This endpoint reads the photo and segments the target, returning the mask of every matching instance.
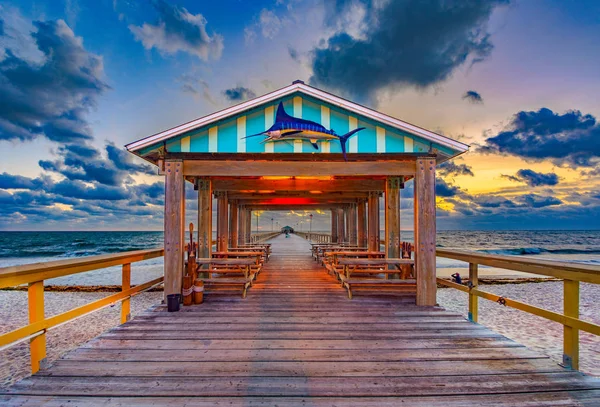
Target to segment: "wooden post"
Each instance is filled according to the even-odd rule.
[[[347,222],[348,236],[348,240],[351,245],[358,245],[357,238],[357,204],[349,204],[347,211]]]
[[[338,241],[338,214],[337,209],[332,209],[331,212],[331,242],[333,243],[337,243]]]
[[[246,217],[246,243],[251,243],[252,229],[251,230],[252,222],[252,209],[248,207]]]
[[[246,210],[245,206],[239,204],[238,209],[238,218],[239,216],[238,223],[238,244],[242,246],[245,242],[245,236],[246,232],[245,229],[246,225],[245,218],[246,214]]]
[[[368,251],[380,251],[380,238],[379,203],[379,192],[370,192],[368,200]]]
[[[227,192],[222,191],[215,193],[217,200],[217,251],[227,251],[228,245],[228,205]]]
[[[563,362],[564,367],[575,370],[578,370],[579,366],[579,329],[564,325]],[[568,280],[564,280],[564,315],[579,319],[580,288],[579,285],[579,281]]]
[[[366,220],[367,222],[366,211],[366,200],[362,199],[358,201],[357,210],[357,244],[361,247],[367,247],[367,227]]]
[[[127,263],[122,265],[122,290],[120,291],[125,291],[131,289],[131,264]],[[130,319],[130,296],[121,302],[121,324],[127,323]]]
[[[478,322],[478,296],[469,293],[468,318],[471,322]],[[474,263],[469,263],[469,287],[472,289],[477,288],[478,284],[478,264]]]
[[[234,248],[238,247],[238,205],[236,201],[231,201],[230,206],[230,218],[229,222],[230,232],[230,247]]]
[[[28,298],[29,324],[34,323],[45,319],[44,304],[44,281],[39,281],[28,284]],[[46,334],[44,331],[43,333],[30,339],[30,357],[32,374],[38,372],[43,365],[46,357]]]
[[[417,158],[414,190],[415,252],[415,265],[417,292],[416,304],[424,306],[432,306],[436,304],[436,211],[435,188],[435,172],[436,162],[434,158]]]
[[[386,182],[385,201],[385,223],[386,257],[393,258],[399,258],[401,254],[400,251],[400,209],[399,205],[400,187],[401,177],[388,177]]]
[[[183,166],[181,160],[167,160],[165,163],[165,205],[164,228],[164,246],[165,250],[164,261],[164,289],[165,301],[168,294],[181,294],[183,273],[184,255],[184,230],[185,208]]]
[[[212,199],[211,180],[208,178],[199,178],[196,182],[198,190],[198,222],[197,226],[198,234],[198,258],[210,258],[212,249]]]
[[[338,242],[342,243],[346,242],[345,235],[345,229],[344,225],[345,221],[344,210],[343,208],[338,208],[337,211],[337,232]]]

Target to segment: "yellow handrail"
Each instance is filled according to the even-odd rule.
[[[130,281],[131,263],[163,256],[165,251],[161,248],[157,249],[142,250],[56,261],[0,268],[0,288],[11,287],[23,284],[28,284],[28,294],[29,324],[4,334],[0,335],[0,348],[11,346],[26,339],[30,339],[30,356],[32,373],[37,373],[46,356],[46,339],[45,334],[47,330],[116,302],[121,302],[121,324],[129,320],[130,306],[130,297],[163,282],[163,276],[131,288]],[[122,291],[120,292],[49,318],[45,318],[44,301],[44,280],[108,267],[122,265]]]
[[[564,326],[563,341],[563,365],[568,368],[578,369],[579,363],[579,331],[582,330],[600,336],[600,325],[595,324],[579,319],[579,282],[600,284],[600,267],[590,265],[524,258],[515,256],[483,254],[465,251],[438,249],[435,254],[439,257],[448,258],[463,261],[469,263],[469,277],[467,286],[440,278],[436,278],[439,284],[468,293],[469,297],[469,306],[468,316],[470,321],[477,322],[478,318],[478,297],[497,302],[502,305],[510,307],[560,323]],[[478,286],[478,265],[482,265],[554,277],[564,279],[564,310],[562,314],[480,290]]]

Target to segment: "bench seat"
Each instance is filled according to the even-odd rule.
[[[242,298],[246,298],[248,288],[251,286],[251,279],[247,279],[243,278],[239,279],[233,278],[210,278],[208,279],[203,279],[205,288],[209,290],[220,291],[242,290]]]
[[[342,276],[342,284],[347,290],[349,299],[353,298],[352,290],[355,289],[376,290],[379,292],[412,292],[416,291],[416,280],[412,279],[400,280],[401,279],[394,280],[367,278],[352,278],[348,279]]]

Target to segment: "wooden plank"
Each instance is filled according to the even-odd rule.
[[[246,178],[222,178],[213,180],[213,187],[215,191],[226,191],[231,192],[235,191],[262,190],[286,191],[290,192],[295,191],[349,192],[380,191],[384,189],[385,181],[382,179],[332,179],[329,177],[322,179],[315,178],[311,179],[300,179],[293,177],[282,179]]]
[[[415,222],[415,270],[417,281],[417,305],[436,305],[436,209],[435,186],[435,159],[418,159],[417,164],[417,170],[415,176],[414,218]]]
[[[331,242],[336,243],[338,242],[338,213],[337,209],[332,209],[331,212]]]
[[[239,161],[233,165],[227,161],[184,160],[183,165],[184,175],[193,176],[227,176],[231,177],[246,176],[250,173],[254,176],[289,176],[304,177],[327,176],[376,176],[401,175],[410,176],[415,174],[415,161],[390,161],[362,162],[300,161]]]
[[[216,251],[227,251],[228,243],[228,214],[229,210],[227,192],[216,192],[215,196],[217,199],[217,240]]]
[[[164,224],[164,293],[165,297],[170,294],[180,294],[182,287],[184,255],[183,256],[185,239],[184,234],[185,209],[183,165],[182,161],[173,161],[167,160],[165,163],[165,201]]]
[[[466,360],[459,364],[454,361],[438,361],[434,363],[394,362],[362,362],[358,361],[350,362],[327,361],[323,362],[282,362],[269,362],[255,361],[246,364],[232,363],[198,363],[194,361],[174,362],[167,360],[160,362],[148,362],[144,361],[128,362],[119,361],[107,362],[91,362],[81,363],[77,361],[61,360],[54,363],[51,370],[38,372],[38,376],[86,376],[90,377],[129,376],[161,377],[167,375],[193,377],[252,377],[258,374],[262,377],[356,377],[365,376],[378,377],[393,376],[398,377],[429,376],[484,375],[542,373],[550,373],[563,371],[556,364],[546,359],[515,359],[508,363],[503,360],[487,360],[484,364],[479,361]]]
[[[31,396],[3,397],[7,407],[35,406],[54,407],[63,407],[69,404],[74,404],[78,406],[110,406],[123,407],[177,405],[184,405],[188,407],[208,407],[219,406],[242,407],[262,407],[275,405],[282,407],[305,407],[309,405],[315,407],[345,406],[354,407],[395,407],[400,405],[414,407],[470,407],[474,406],[489,407],[547,407],[566,406],[597,407],[600,403],[600,391],[594,390],[574,391],[502,394],[466,395],[459,395],[450,397],[432,396],[416,397],[412,396],[400,397],[395,396],[387,397],[358,397],[338,395],[330,397],[311,397],[309,393],[301,397],[292,397],[282,396],[268,397],[256,396],[234,397],[219,396],[213,397],[190,397],[189,393],[176,397],[167,397],[155,398],[151,396],[147,397],[92,397]],[[306,387],[307,393],[310,388]]]
[[[230,230],[229,231],[229,247],[236,248],[238,245],[238,202],[233,199],[230,203],[229,226]]]
[[[368,201],[368,249],[371,251],[380,251],[380,231],[379,208],[379,199],[380,193],[376,192],[371,192]]]

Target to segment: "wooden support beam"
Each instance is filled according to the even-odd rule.
[[[436,304],[436,210],[435,187],[435,174],[436,162],[434,158],[417,159],[417,169],[415,177],[414,194],[415,265],[417,284],[417,305],[432,306]]]
[[[251,230],[252,222],[252,210],[251,208],[247,208],[246,223],[246,236],[245,240],[247,244],[251,242],[252,228]]]
[[[170,294],[180,294],[182,287],[184,257],[184,239],[185,201],[183,163],[179,161],[166,160],[165,163],[165,205],[164,228],[164,293],[165,297]]]
[[[368,247],[369,251],[380,251],[380,231],[379,208],[379,202],[380,192],[371,192],[368,201]]]
[[[347,212],[347,222],[348,236],[348,240],[351,245],[358,245],[357,234],[357,204],[349,204]]]
[[[319,209],[324,210],[328,210],[335,209],[339,208],[342,204],[338,203],[327,203],[305,204],[274,205],[265,205],[242,201],[238,201],[241,205],[242,203],[253,210],[270,211],[278,211],[301,210],[306,210],[313,211]]]
[[[198,220],[197,224],[198,236],[198,254],[199,258],[210,258],[212,249],[212,202],[211,180],[208,178],[198,178],[196,181],[196,186],[198,190]]]
[[[478,323],[478,296],[470,292],[469,294],[468,315],[468,319],[472,322]],[[469,281],[471,289],[478,288],[478,264],[474,263],[469,263]]]
[[[386,252],[386,256],[390,258],[399,258],[401,254],[400,249],[400,189],[401,177],[388,177],[386,184],[385,197],[385,230]]]
[[[237,201],[233,200],[230,203],[230,211],[229,226],[230,230],[229,237],[229,246],[235,249],[238,245],[238,205]]]
[[[238,205],[238,244],[240,245],[245,244],[246,229],[246,223],[245,219],[246,215],[246,207],[242,205]]]
[[[579,329],[565,325],[564,327],[563,360],[563,365],[567,368],[575,370],[579,370]],[[579,281],[569,280],[564,280],[564,315],[570,317],[579,319],[580,291],[580,286]]]
[[[366,247],[368,242],[367,235],[367,218],[366,205],[367,199],[360,199],[357,205],[357,244],[362,247]]]
[[[246,192],[228,192],[228,200],[253,200],[257,201],[278,198],[307,198],[313,200],[325,201],[328,200],[343,200],[348,202],[352,200],[354,201],[358,198],[366,198],[369,192],[361,191],[348,191],[328,192],[320,193],[320,191],[315,191],[311,192],[307,191],[291,191],[291,192],[284,190],[266,190],[262,192],[257,192],[257,190],[249,190]]]
[[[216,192],[215,195],[217,199],[217,251],[227,251],[228,245],[228,198],[226,192]]]
[[[345,212],[343,207],[341,207],[337,209],[337,232],[338,242],[346,242],[345,229]]]
[[[251,190],[260,191],[268,190],[281,191],[307,191],[338,192],[342,191],[353,192],[382,191],[385,187],[385,179],[299,179],[292,177],[281,179],[247,178],[238,178],[213,179],[213,189],[216,191],[227,191],[231,194],[234,192]]]
[[[338,242],[338,213],[337,209],[332,209],[331,212],[331,242],[335,243]]]
[[[28,300],[29,322],[30,324],[45,320],[44,297],[44,281],[38,281],[28,284]],[[31,370],[32,374],[38,372],[43,365],[46,358],[46,334],[44,332],[30,339],[30,352]]]
[[[415,174],[415,161],[384,161],[362,162],[336,162],[314,161],[236,161],[234,166],[230,161],[210,160],[184,160],[184,174],[192,176],[210,176],[241,177],[250,175],[257,176],[295,176],[299,177],[336,176],[410,176]]]
[[[122,265],[122,284],[121,291],[128,291],[131,287],[131,263],[127,263]],[[128,297],[121,302],[121,325],[129,321],[131,316],[130,312],[131,306],[130,302],[131,302],[130,298]]]

